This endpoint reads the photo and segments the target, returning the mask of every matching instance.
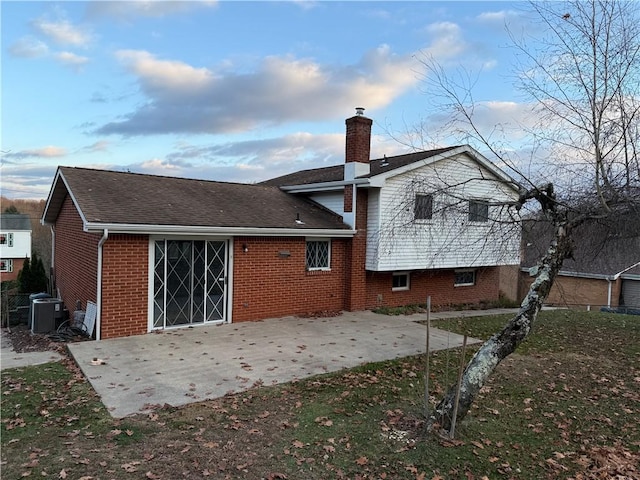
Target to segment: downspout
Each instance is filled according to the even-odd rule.
[[[109,234],[107,229],[103,229],[103,235],[100,240],[98,246],[98,254],[97,277],[97,306],[96,311],[96,339],[98,342],[101,338],[101,319],[102,297],[102,277],[103,255],[103,246],[107,239]]]
[[[357,186],[355,182],[352,185],[352,203],[353,221],[352,230],[355,231],[357,230],[357,198],[356,200],[357,194]]]
[[[57,291],[54,292],[55,276],[55,230],[53,225],[50,225],[51,239],[51,257],[49,273],[51,285],[51,291],[50,293],[54,296],[58,298]]]

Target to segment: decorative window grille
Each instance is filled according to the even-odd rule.
[[[307,240],[306,245],[306,266],[307,270],[326,270],[330,269],[330,240]]]

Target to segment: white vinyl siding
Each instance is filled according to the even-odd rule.
[[[343,190],[339,192],[324,192],[316,193],[310,196],[310,199],[318,203],[328,209],[342,216],[344,215],[344,195]]]
[[[366,263],[366,268],[370,270],[374,270],[371,266],[376,265],[379,255],[380,221],[380,211],[379,207],[380,189],[369,188],[368,198],[367,225]]]
[[[31,258],[31,231],[16,231],[14,232],[2,232],[6,239],[4,244],[0,244],[0,258]]]
[[[377,271],[394,271],[441,268],[461,268],[513,264],[520,264],[520,228],[518,223],[509,222],[515,210],[494,204],[516,200],[517,194],[505,184],[496,181],[492,174],[464,154],[387,179],[372,203],[370,192],[367,256],[367,269]],[[427,222],[414,222],[415,195],[429,191],[433,196],[432,219]],[[469,200],[491,199],[492,204],[488,208],[490,222],[469,222]],[[493,222],[494,218],[504,222]]]

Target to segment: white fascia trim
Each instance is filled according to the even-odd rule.
[[[279,188],[283,191],[290,193],[307,193],[323,191],[338,191],[349,185],[357,185],[366,186],[370,183],[368,178],[363,178],[359,179],[357,178],[353,180],[346,180],[300,185],[284,186]]]
[[[55,174],[49,194],[41,217],[40,222],[43,225],[54,225],[51,223],[45,222],[45,217],[48,210],[50,206],[50,203],[53,198],[54,193],[57,182],[61,175],[60,169],[58,169]]]
[[[61,179],[69,196],[70,196],[75,207],[78,213],[81,218],[85,231],[87,231],[86,226],[88,223],[84,214],[80,208],[79,204],[76,199],[65,178],[61,171],[62,170],[58,170],[55,177],[50,195],[43,211],[43,215],[41,219],[41,224],[46,225],[53,225],[52,223],[48,223],[44,221],[44,216],[48,210],[56,188],[58,179]],[[104,230],[101,227],[100,230]]]
[[[291,237],[308,236],[341,237],[346,238],[353,237],[357,232],[353,230],[335,229],[312,229],[278,228],[234,227],[185,226],[175,225],[117,224],[107,224],[86,222],[84,226],[84,232],[102,232],[107,228],[110,234],[122,233],[133,234],[162,235],[169,234],[183,236],[203,235],[208,236],[248,236],[269,237],[278,236]]]

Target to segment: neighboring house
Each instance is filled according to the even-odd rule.
[[[634,221],[627,215],[622,215],[620,221],[605,225],[596,220],[589,222],[578,229],[572,236],[575,244],[573,258],[566,259],[555,281],[546,303],[550,305],[592,309],[604,307],[619,309],[640,310],[640,234]],[[521,275],[521,296],[528,289],[533,280],[529,273],[549,246],[552,239],[552,229],[548,223],[536,221],[525,221],[523,231],[523,265]]]
[[[4,213],[0,215],[0,277],[1,281],[5,281],[16,280],[19,273],[23,266],[25,259],[31,258],[31,236],[32,232],[30,219],[29,215],[23,214],[10,214]]]
[[[132,335],[175,326],[256,320],[270,317],[421,303],[430,295],[434,305],[470,304],[499,299],[503,268],[520,268],[520,225],[512,222],[512,209],[501,205],[515,201],[519,194],[513,181],[469,146],[453,147],[369,161],[371,120],[359,114],[347,120],[346,165],[310,170],[251,185],[165,177],[65,167],[58,168],[43,216],[43,222],[54,227],[54,285],[67,306],[97,302],[96,338]]]

